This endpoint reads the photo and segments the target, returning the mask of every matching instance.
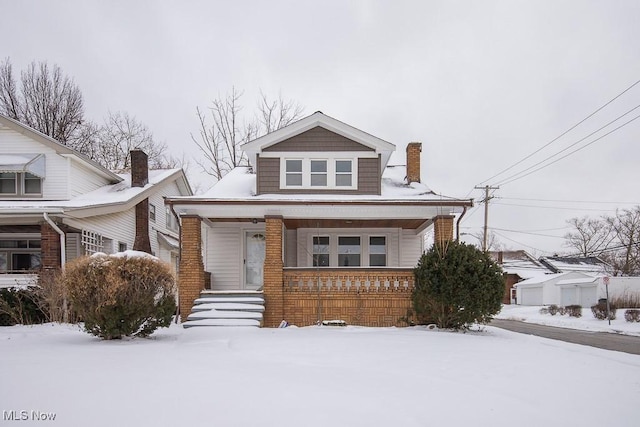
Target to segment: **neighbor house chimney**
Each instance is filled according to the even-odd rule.
[[[144,187],[148,182],[148,156],[144,151],[137,149],[130,151],[131,163],[131,183],[132,187]]]
[[[133,249],[139,251],[151,253],[151,249],[149,233],[149,203],[147,197],[135,206],[135,227],[136,231]],[[133,150],[130,152],[131,160],[131,187],[144,187],[148,182],[148,156],[143,150]]]
[[[420,182],[420,166],[421,142],[412,142],[407,145],[406,152],[406,165],[407,183],[409,184],[413,182]]]

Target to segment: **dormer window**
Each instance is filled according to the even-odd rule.
[[[352,190],[356,189],[357,177],[356,179],[357,162],[356,158],[346,158],[332,157],[330,152],[326,158],[305,158],[301,159],[281,158],[281,170],[280,189],[313,189],[318,190],[325,189]],[[345,155],[337,153],[335,153],[341,157]]]
[[[27,172],[23,175],[24,179],[24,193],[27,194],[38,195],[42,193],[42,178]]]
[[[45,174],[45,156],[42,154],[4,154],[0,156],[0,196],[12,196],[19,197],[23,196],[34,197],[42,195],[42,185]]]
[[[297,187],[302,186],[303,179],[302,178],[302,160],[296,159],[287,159],[285,163],[286,167],[285,171],[286,175],[286,187]]]

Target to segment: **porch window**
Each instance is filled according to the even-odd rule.
[[[336,176],[335,178],[336,186],[341,187],[352,187],[352,160],[336,160],[336,166],[335,164],[336,172]]]
[[[313,267],[328,267],[329,265],[330,254],[329,237],[327,236],[313,236]]]
[[[370,236],[369,239],[369,265],[373,267],[374,266],[386,266],[386,238],[383,236]]]
[[[361,251],[360,236],[343,236],[338,238],[338,265],[342,267],[356,267],[361,265]]]
[[[310,164],[311,168],[311,186],[318,186],[327,187],[327,160],[311,160]]]
[[[17,194],[17,173],[0,173],[0,194]]]
[[[301,159],[297,160],[286,160],[286,186],[302,186],[302,160]]]
[[[36,270],[41,266],[41,258],[40,249],[41,245],[40,240],[22,239],[14,240],[8,239],[0,241],[0,273],[15,272],[20,272]]]

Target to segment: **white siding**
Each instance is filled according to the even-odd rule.
[[[178,239],[179,235],[178,231],[171,230],[166,227],[166,211],[163,196],[167,196],[182,195],[175,181],[171,181],[161,186],[154,187],[154,193],[149,196],[149,203],[154,205],[156,209],[156,222],[150,221],[149,224],[151,247],[153,253],[165,262],[171,263],[171,252],[174,256],[178,256],[179,250],[171,251],[166,250],[166,248],[162,248],[159,242],[157,234],[158,231]]]
[[[243,232],[240,224],[224,223],[226,224],[217,224],[213,227],[207,229],[207,245],[205,265],[205,270],[211,273],[212,290],[225,290],[242,289],[241,241]]]
[[[69,193],[72,198],[95,190],[103,186],[110,184],[110,182],[104,178],[98,175],[93,171],[84,165],[76,161],[69,161],[70,165],[69,170]]]
[[[399,266],[407,268],[412,268],[416,266],[424,250],[423,239],[422,234],[416,235],[413,230],[402,229],[399,249],[400,257]]]
[[[297,248],[297,232],[296,228],[291,230],[285,230],[285,249],[284,247],[285,254],[285,267],[293,267],[297,266],[297,255],[298,257]]]
[[[113,214],[103,215],[87,218],[81,220],[71,219],[64,219],[64,223],[72,227],[82,230],[86,230],[98,233],[104,238],[111,239],[116,246],[120,242],[126,243],[128,248],[132,250],[135,237],[135,212],[133,208],[126,211]]]
[[[45,170],[46,176],[43,182],[43,199],[54,200],[64,200],[68,199],[68,189],[69,165],[67,159],[59,155],[52,149],[17,132],[5,127],[0,127],[0,152],[10,154],[45,154]]]

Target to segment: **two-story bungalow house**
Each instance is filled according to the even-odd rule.
[[[284,320],[299,326],[337,319],[352,324],[381,326],[396,325],[410,307],[414,268],[425,247],[425,233],[433,227],[436,241],[452,240],[454,214],[472,206],[472,201],[451,198],[434,193],[421,180],[420,161],[421,143],[408,143],[406,167],[389,164],[394,145],[321,113],[317,112],[292,124],[242,145],[252,166],[235,168],[204,195],[191,197],[168,197],[166,203],[181,216],[181,260],[179,280],[179,306],[186,326],[229,324],[229,317],[241,318],[236,324],[252,324],[276,327]],[[265,302],[264,317],[250,308],[245,302],[259,302]]]
[[[132,174],[116,174],[84,156],[43,134],[0,114],[0,286],[12,286],[31,282],[42,269],[58,269],[68,261],[81,255],[102,252],[110,253],[130,249],[144,250],[177,267],[179,254],[179,228],[177,219],[164,203],[165,196],[190,196],[192,192],[182,169],[148,171],[146,154],[138,150],[132,151]]]

